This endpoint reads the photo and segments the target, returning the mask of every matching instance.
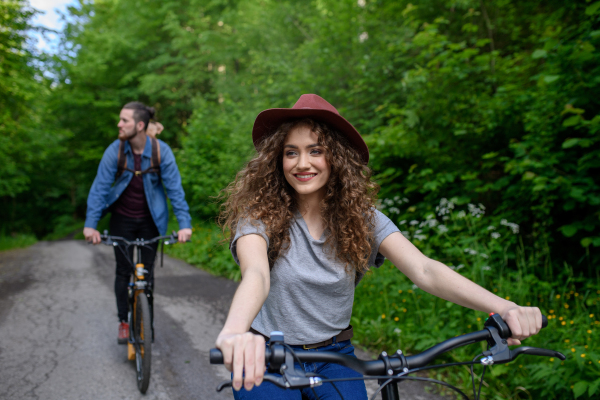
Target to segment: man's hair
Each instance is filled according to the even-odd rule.
[[[145,122],[144,123],[144,131],[147,127],[149,122],[155,115],[155,110],[153,107],[149,107],[144,104],[140,102],[134,101],[135,102],[130,102],[123,106],[123,109],[129,109],[133,110],[133,117],[136,124],[141,121]]]

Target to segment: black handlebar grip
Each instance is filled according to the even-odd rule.
[[[210,364],[222,364],[224,363],[223,356],[222,352],[218,349],[216,348],[212,348],[214,349],[210,349],[209,356]]]
[[[542,328],[544,328],[548,326],[548,320],[546,316],[544,315],[542,315]]]

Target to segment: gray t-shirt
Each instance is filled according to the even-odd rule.
[[[338,334],[350,324],[355,286],[362,276],[355,280],[355,276],[345,272],[345,265],[324,250],[325,234],[317,241],[310,234],[306,223],[300,214],[296,212],[296,218],[292,223],[290,229],[290,246],[286,253],[279,256],[270,274],[271,285],[269,295],[252,324],[252,328],[268,337],[272,331],[283,331],[287,343],[293,345],[317,343],[328,339]],[[399,231],[395,224],[386,216],[376,209],[376,220],[372,250],[369,260],[369,266],[380,267],[386,259],[378,252],[381,242],[390,234]],[[240,225],[230,247],[234,260],[239,264],[236,246],[237,240],[244,235],[257,234],[261,236],[269,243],[264,226],[260,221],[253,221],[258,227],[249,222]]]

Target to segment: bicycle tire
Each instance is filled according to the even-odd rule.
[[[147,391],[150,380],[151,367],[152,345],[151,319],[148,298],[144,292],[137,293],[134,321],[134,325],[135,351],[136,355],[135,359],[136,363],[137,383],[139,391],[143,394]]]

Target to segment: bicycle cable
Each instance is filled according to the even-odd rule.
[[[326,376],[316,373],[308,373],[309,375],[308,375],[305,369],[303,364],[300,360],[295,353],[295,351],[288,345],[284,343],[283,346],[289,350],[295,360],[300,366],[302,370],[305,375],[306,376],[315,376],[323,378],[328,379]],[[340,395],[341,399],[344,400],[344,399],[341,393],[337,387],[333,382],[330,382],[334,388],[336,392]],[[311,388],[317,400],[321,400],[320,399],[313,387]]]
[[[483,353],[481,353],[479,354],[473,358],[470,368],[470,372],[471,376],[474,399],[475,400],[479,399],[478,398],[476,393],[477,393],[476,389],[475,384],[474,370],[473,367],[476,361],[479,357],[483,356]],[[480,388],[481,390],[481,385],[482,379],[480,382]],[[484,370],[485,372],[485,368],[484,366]],[[483,375],[482,378],[483,380]]]

